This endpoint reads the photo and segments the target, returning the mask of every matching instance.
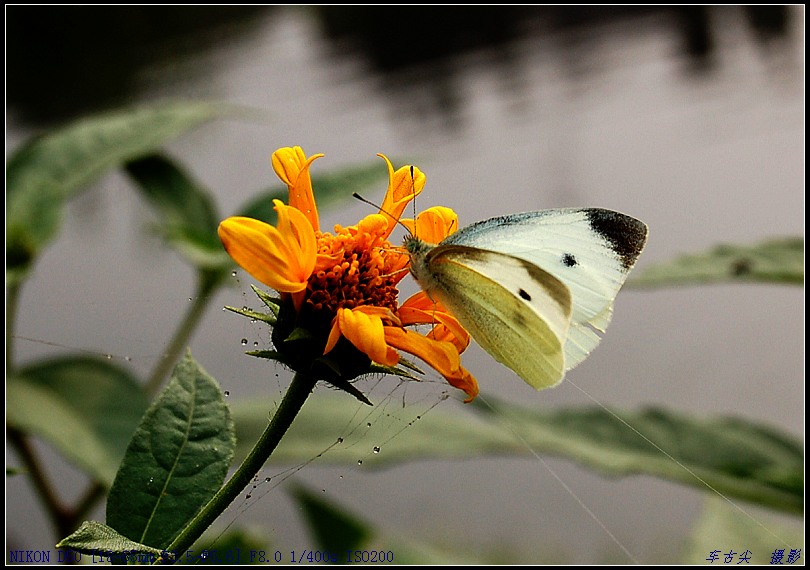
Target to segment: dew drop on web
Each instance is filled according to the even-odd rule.
[[[358,466],[361,466],[363,463],[362,459],[361,459],[357,461]]]
[[[380,447],[378,446],[374,446],[373,449],[373,453],[376,454],[380,453]]]
[[[230,396],[230,392],[227,390],[224,391],[224,396],[226,397]]]
[[[248,340],[246,338],[242,338],[244,339],[241,339],[241,344],[242,346],[246,346],[248,344]]]

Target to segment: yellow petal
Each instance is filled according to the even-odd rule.
[[[415,224],[412,219],[405,219],[401,220],[402,224],[407,227],[411,234],[426,242],[435,244],[439,243],[451,234],[458,230],[458,216],[452,209],[441,206],[434,206],[422,212],[418,215]]]
[[[431,300],[424,291],[420,291],[408,299],[398,308],[397,313],[401,320],[403,326],[418,324],[431,324],[435,325],[432,331],[425,336],[433,339],[451,342],[461,354],[470,344],[470,335],[452,314],[447,311],[442,305]]]
[[[451,343],[438,341],[425,337],[415,332],[396,327],[385,327],[385,337],[388,344],[418,357],[438,371],[451,385],[464,391],[468,396],[464,403],[472,401],[479,392],[477,381],[468,371],[461,366],[459,354]]]
[[[341,332],[356,348],[368,355],[373,362],[389,366],[395,366],[399,361],[399,356],[397,352],[386,344],[382,319],[379,315],[360,310],[339,309],[337,317],[338,325]],[[380,306],[375,309],[382,309]]]
[[[405,165],[395,172],[391,163],[385,155],[377,154],[386,161],[389,173],[389,186],[380,211],[388,220],[388,228],[383,237],[390,235],[408,203],[421,192],[425,185],[426,177],[418,168]]]
[[[469,403],[475,399],[479,392],[479,388],[476,379],[465,369],[461,367],[458,375],[451,377],[446,377],[447,382],[455,387],[464,391],[469,396],[464,401],[464,403]]]
[[[456,374],[461,367],[460,356],[451,343],[437,341],[427,338],[416,332],[397,327],[385,327],[385,339],[391,346],[417,356],[435,369],[444,376]]]
[[[279,215],[279,224],[277,228],[259,220],[243,217],[232,217],[223,221],[218,228],[218,234],[227,252],[242,268],[259,281],[278,291],[292,293],[304,290],[314,267],[316,245],[314,231],[303,213],[276,200],[275,207]]]
[[[289,205],[304,213],[315,231],[319,231],[319,219],[311,183],[309,167],[314,160],[325,155],[317,154],[307,158],[302,148],[298,146],[281,148],[272,154],[271,160],[274,170],[281,180],[288,185],[289,193]]]

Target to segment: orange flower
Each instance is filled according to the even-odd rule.
[[[275,172],[289,187],[289,206],[274,200],[279,219],[276,227],[251,218],[231,217],[219,224],[219,235],[228,254],[254,278],[281,293],[278,301],[262,295],[265,304],[277,303],[272,308],[276,316],[272,336],[276,351],[261,351],[255,355],[278,359],[297,371],[312,374],[354,394],[363,401],[368,400],[348,383],[357,376],[381,369],[406,375],[398,366],[401,351],[417,356],[442,374],[451,385],[464,391],[469,402],[479,393],[475,379],[461,366],[460,355],[469,343],[469,335],[448,312],[421,292],[399,305],[397,285],[407,273],[408,255],[387,241],[407,205],[424,188],[425,176],[417,167],[404,166],[396,170],[384,155],[389,174],[389,188],[379,213],[370,214],[351,227],[336,226],[333,233],[321,232],[309,169],[318,154],[307,158],[300,147],[278,149],[271,158]],[[423,212],[415,221],[402,221],[427,239],[436,243],[458,228],[455,213],[448,208],[436,207]],[[433,325],[427,334],[404,328],[418,325]]]

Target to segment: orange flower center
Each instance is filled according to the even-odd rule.
[[[335,234],[316,232],[319,262],[308,281],[305,303],[308,309],[317,314],[333,317],[340,308],[350,309],[365,305],[384,307],[396,312],[398,291],[396,285],[402,279],[401,269],[404,259],[403,255],[395,251],[392,245],[373,228],[365,227],[362,222],[358,227],[343,228],[337,225]]]

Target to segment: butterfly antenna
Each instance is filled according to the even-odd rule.
[[[410,229],[406,226],[395,216],[376,204],[366,199],[356,192],[351,195],[356,199],[369,205],[377,209],[388,216],[392,219],[396,221],[396,223],[400,225],[407,230],[409,234],[411,233]]]
[[[415,182],[414,171],[414,167],[412,164],[410,167],[410,173],[412,181],[412,192],[413,198],[412,202],[413,214],[413,219],[416,220],[417,216],[417,212],[415,203],[416,199]]]

